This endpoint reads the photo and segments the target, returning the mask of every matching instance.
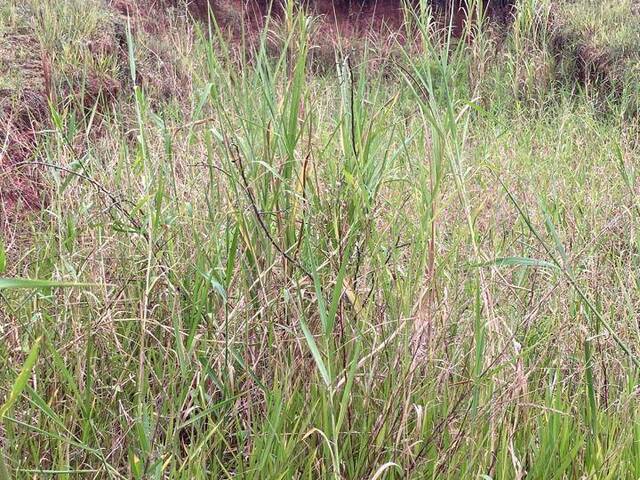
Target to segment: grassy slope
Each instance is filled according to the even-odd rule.
[[[554,25],[554,34],[561,45],[560,53],[569,58],[574,57],[577,64],[572,68],[578,70],[578,75],[598,87],[597,83],[604,83],[604,90],[621,94],[637,95],[640,55],[637,47],[640,40],[640,6],[636,0],[608,1],[579,0],[581,1],[547,2],[552,4],[552,17]]]
[[[469,48],[451,53],[430,44],[398,65],[381,63],[374,46],[363,64],[341,63],[338,75],[306,76],[307,24],[299,18],[270,36],[290,41],[278,59],[262,55],[250,62],[226,57],[223,43],[192,32],[177,12],[162,37],[187,79],[178,98],[162,96],[163,89],[126,87],[127,64],[108,52],[103,62],[124,85],[117,101],[93,114],[77,107],[55,109],[50,129],[39,135],[37,159],[77,173],[46,169],[51,201],[33,220],[31,241],[19,248],[12,245],[4,275],[99,283],[91,289],[4,290],[0,299],[4,340],[0,356],[11,368],[0,371],[0,386],[7,392],[36,337],[44,337],[40,357],[22,397],[2,423],[7,468],[19,479],[56,472],[62,478],[478,478],[639,478],[640,472],[638,401],[638,306],[637,123],[599,112],[586,93],[575,94],[536,83],[537,59],[549,57],[531,39],[526,13],[516,21],[516,32],[496,65],[482,36]],[[97,2],[73,5],[84,30],[73,27],[63,3],[50,2],[44,25],[16,7],[2,17],[4,29],[25,21],[48,50],[63,45],[58,72],[95,61],[82,53],[105,12]],[[153,59],[152,38],[141,31],[135,37],[136,71]],[[57,74],[58,100],[64,105],[67,77]]]

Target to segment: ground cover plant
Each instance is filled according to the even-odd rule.
[[[638,74],[638,52],[637,47],[640,36],[640,6],[637,1],[603,2],[586,0],[574,2],[547,2],[554,44],[567,75],[572,75],[607,96],[620,96],[631,102],[630,108],[637,111],[637,105],[633,99],[637,96]]]
[[[568,79],[547,2],[526,0],[516,3],[507,29],[478,12],[461,38],[455,38],[425,1],[408,4],[403,22],[388,32],[341,35],[320,16],[287,2],[275,18],[261,16],[259,24],[231,1],[214,5],[225,17],[193,19],[195,10],[182,2],[10,0],[0,4],[1,173],[0,272],[0,478],[487,479],[640,479],[640,388],[638,128],[631,87],[609,98],[578,78]]]

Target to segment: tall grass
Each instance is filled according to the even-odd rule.
[[[533,102],[516,98],[531,26],[520,10],[517,31],[499,64],[491,65],[491,37],[480,23],[472,45],[437,33],[426,2],[409,13],[417,44],[396,45],[398,55],[388,56],[372,42],[360,51],[336,50],[333,73],[313,75],[318,21],[289,4],[281,22],[269,23],[257,38],[245,37],[240,53],[215,24],[196,29],[182,51],[194,87],[175,98],[155,99],[136,76],[146,37],[130,33],[127,65],[133,91],[108,110],[86,114],[51,107],[51,130],[39,134],[38,158],[52,192],[49,205],[33,219],[33,241],[7,253],[7,277],[93,283],[93,289],[2,290],[4,344],[0,353],[8,368],[0,373],[0,385],[8,392],[26,358],[26,349],[41,337],[40,354],[18,399],[3,418],[4,464],[14,478],[346,478],[350,479],[443,478],[640,478],[638,412],[637,237],[633,129],[614,115],[600,116],[587,96],[539,89]]]

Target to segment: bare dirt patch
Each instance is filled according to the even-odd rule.
[[[44,200],[37,169],[27,167],[21,164],[29,159],[35,143],[36,131],[45,112],[46,102],[41,91],[24,90],[16,100],[11,101],[8,92],[0,92],[0,96],[5,95],[4,105],[0,107],[3,123],[0,127],[0,141],[2,145],[0,152],[0,223],[6,227],[7,222],[12,218],[17,218],[18,214],[40,208]]]
[[[373,32],[382,33],[397,32],[401,30],[406,20],[402,1],[398,0],[305,0],[299,2],[300,7],[317,16],[320,19],[324,33],[333,33],[333,39],[337,36],[348,37],[368,35]],[[279,15],[281,9],[276,1],[270,9],[268,0],[192,0],[189,4],[191,12],[197,19],[206,20],[210,11],[215,17],[217,22],[226,27],[236,28],[243,22],[250,25],[260,26],[265,16],[270,13],[275,16]],[[467,0],[430,0],[434,12],[444,20],[442,24],[452,23],[454,36],[460,36],[468,16]],[[487,14],[492,18],[501,22],[508,22],[516,0],[489,0],[486,4]],[[177,0],[167,0],[175,4]]]
[[[0,90],[0,230],[5,231],[13,225],[26,213],[42,206],[44,199],[42,193],[37,168],[21,168],[20,164],[26,161],[30,156],[35,144],[36,132],[47,113],[46,91],[39,45],[34,36],[25,31],[18,31],[0,37],[0,73],[4,85]]]

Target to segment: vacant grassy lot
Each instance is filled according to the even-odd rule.
[[[143,2],[88,0],[3,0],[0,9],[0,366],[0,478],[221,479],[640,479],[640,137],[633,77],[625,75],[624,88],[607,88],[608,80],[571,73],[583,59],[557,37],[623,53],[624,60],[638,57],[636,2],[518,2],[508,33],[495,25],[478,26],[471,41],[457,41],[436,28],[426,3],[411,12],[403,31],[333,40],[321,20],[288,6],[281,20],[258,30],[235,25],[234,34],[191,19],[183,5],[151,11]]]
[[[640,84],[640,51],[637,47],[640,43],[640,3],[636,0],[609,1],[591,0],[556,2],[548,1],[546,6],[550,13],[551,32],[552,42],[561,57],[560,62],[564,63],[569,75],[577,76],[594,89],[606,92],[614,92],[630,101],[632,110],[637,110],[638,85]]]

